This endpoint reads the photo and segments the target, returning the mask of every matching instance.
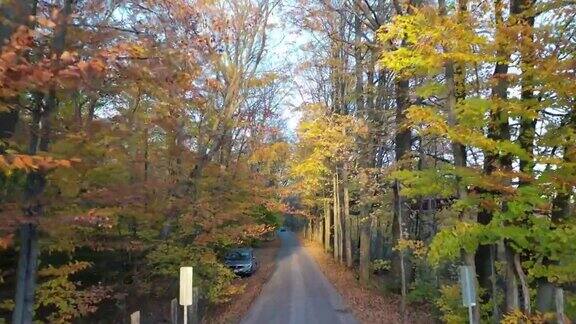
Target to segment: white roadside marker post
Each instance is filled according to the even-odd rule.
[[[133,324],[140,324],[140,311],[135,311],[137,312],[132,313],[130,317],[130,323]]]
[[[459,270],[460,274],[460,280],[463,302],[463,306],[468,307],[469,313],[469,323],[474,324],[473,307],[476,306],[476,290],[475,285],[474,274],[471,266],[460,266]]]
[[[193,267],[180,267],[180,285],[179,290],[180,294],[179,299],[180,305],[184,306],[183,320],[184,324],[187,324],[188,318],[187,310],[189,306],[193,304]]]

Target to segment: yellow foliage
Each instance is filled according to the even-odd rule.
[[[249,159],[249,163],[264,163],[268,165],[272,164],[272,163],[284,161],[288,159],[290,152],[290,145],[285,142],[277,142],[257,148],[252,154]]]
[[[262,76],[257,78],[254,78],[247,80],[247,86],[253,88],[262,88],[267,86],[273,83],[278,77],[279,76],[275,73],[267,73]]]
[[[290,162],[290,173],[298,181],[295,185],[303,195],[305,202],[311,203],[323,184],[327,183],[327,178],[336,164],[343,161],[351,159],[356,137],[366,132],[365,124],[351,116],[335,114],[328,115],[324,106],[320,105],[304,105],[303,117],[297,130],[298,140],[294,154]]]
[[[40,171],[48,171],[53,169],[62,167],[66,168],[71,167],[72,162],[78,162],[81,160],[75,159],[66,160],[62,159],[55,159],[50,156],[31,155],[19,154],[9,154],[0,156],[0,172],[8,173],[14,170],[21,170],[25,172]]]
[[[423,241],[417,240],[403,239],[399,239],[396,245],[393,249],[396,251],[404,251],[408,250],[412,252],[414,256],[421,259],[425,257],[426,257],[427,252],[427,248]]]
[[[380,43],[387,49],[381,56],[380,63],[385,67],[407,76],[416,75],[426,75],[440,70],[447,61],[474,63],[486,61],[487,57],[479,54],[474,49],[486,47],[487,43],[485,37],[475,33],[474,24],[470,21],[461,24],[457,17],[449,16],[440,16],[435,8],[431,6],[425,6],[420,8],[414,8],[414,12],[409,15],[397,15],[391,23],[380,28],[377,35]],[[395,44],[402,44],[400,47]]]
[[[466,308],[462,307],[461,302],[461,293],[460,288],[458,284],[451,285],[442,286],[440,290],[441,293],[440,298],[436,299],[436,304],[442,314],[441,318],[445,323],[452,324],[456,324],[465,323],[467,320],[467,312]]]
[[[519,323],[532,324],[542,324],[547,323],[555,318],[555,314],[549,313],[543,314],[539,313],[528,315],[525,314],[521,311],[517,309],[509,313],[505,314],[500,324],[515,324]]]

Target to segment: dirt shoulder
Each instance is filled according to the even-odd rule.
[[[358,282],[355,271],[347,268],[343,265],[336,262],[328,255],[324,252],[322,247],[315,243],[307,241],[302,239],[301,242],[305,249],[315,260],[324,274],[335,287],[358,320],[362,323],[402,323],[400,312],[400,297],[396,295],[385,295],[371,287],[364,287]],[[409,309],[407,323],[433,323],[435,322],[425,311],[418,309]]]
[[[235,284],[241,285],[245,283],[245,288],[242,293],[234,297],[232,301],[228,303],[214,307],[203,319],[203,323],[239,323],[245,313],[249,310],[251,305],[260,293],[263,287],[272,275],[276,267],[276,256],[281,244],[280,239],[276,238],[272,241],[263,243],[261,247],[253,249],[260,266],[260,268],[252,276],[245,278],[237,278]]]

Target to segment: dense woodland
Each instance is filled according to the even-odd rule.
[[[0,317],[12,323],[30,323],[34,317],[52,323],[81,319],[123,323],[134,310],[170,308],[170,300],[177,296],[178,269],[182,265],[194,265],[196,283],[209,303],[225,302],[242,287],[230,285],[235,276],[218,259],[228,246],[248,243],[278,226],[280,206],[276,185],[283,173],[277,168],[290,152],[282,134],[278,108],[284,89],[279,67],[262,64],[267,56],[269,16],[277,3],[266,1],[225,1],[216,3],[201,1],[54,1],[2,1],[1,37],[4,43],[0,60],[2,148],[0,185],[1,195]]]
[[[478,1],[463,0],[451,1],[304,1],[294,12],[297,22],[312,35],[300,85],[311,99],[304,105],[291,167],[309,219],[308,237],[324,244],[326,251],[349,267],[358,267],[359,281],[378,285],[383,289],[401,294],[403,311],[408,303],[432,303],[437,317],[447,323],[465,323],[468,319],[467,309],[461,305],[457,265],[471,265],[477,274],[479,307],[473,307],[474,322],[538,323],[546,321],[568,322],[566,316],[574,318],[576,268],[574,194],[576,175],[576,81],[575,66],[576,7],[573,1],[510,0]]]
[[[358,284],[374,286],[385,294],[401,294],[401,312],[413,305],[425,305],[441,322],[467,323],[468,311],[461,304],[457,266],[472,266],[477,275],[479,306],[473,308],[474,323],[567,323],[576,317],[576,219],[575,215],[576,155],[576,3],[572,0],[390,0],[7,0],[0,2],[0,154],[0,322],[31,323],[33,319],[53,323],[109,321],[122,323],[134,309],[168,307],[177,290],[178,267],[193,264],[196,284],[208,306],[227,302],[243,288],[233,283],[234,274],[222,264],[222,254],[231,246],[254,244],[281,224],[283,212],[305,219],[305,237],[321,243],[334,258],[358,273]],[[283,60],[272,56],[285,23],[301,31],[296,60]],[[302,100],[293,114],[301,119],[294,135],[286,127],[287,98],[296,93]]]

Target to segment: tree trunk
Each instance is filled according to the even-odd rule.
[[[359,265],[360,280],[366,284],[370,281],[371,262],[372,238],[376,231],[376,227],[373,226],[373,216],[371,216],[371,203],[368,198],[372,193],[368,190],[369,182],[369,168],[374,166],[374,151],[372,143],[374,137],[371,132],[374,127],[374,123],[372,119],[374,107],[374,80],[375,62],[376,54],[372,53],[367,69],[367,88],[366,103],[364,103],[364,88],[362,80],[363,78],[360,68],[361,58],[359,47],[355,57],[357,66],[356,73],[356,92],[363,95],[358,95],[356,103],[360,110],[363,114],[369,130],[367,138],[360,137],[361,143],[361,154],[359,163],[361,167],[360,174],[361,180],[360,199],[359,232],[360,230]],[[362,32],[357,20],[356,30],[356,34]]]
[[[400,269],[401,299],[401,311],[403,318],[404,323],[406,319],[407,293],[407,273],[405,255],[404,250],[397,251]],[[397,242],[404,239],[403,234],[403,219],[405,214],[403,211],[403,200],[400,191],[399,182],[395,180],[394,193],[397,198],[396,203],[397,205],[395,209],[396,213],[395,214],[396,219],[398,228],[398,238]]]
[[[73,100],[74,109],[73,124],[73,130],[77,132],[81,130],[83,125],[82,108],[83,104],[80,99],[81,96],[79,91],[75,91],[73,95],[72,94]]]
[[[361,211],[360,228],[360,259],[359,264],[360,280],[365,284],[369,282],[370,278],[370,250],[371,242],[369,221],[368,210],[367,206],[363,206]]]
[[[555,307],[554,296],[558,288],[555,287],[546,277],[537,279],[536,309],[541,312],[544,313],[553,311]],[[570,206],[571,196],[574,190],[573,185],[564,190],[559,190],[552,204],[552,222],[555,224],[560,224],[566,221],[570,216]],[[564,152],[563,161],[567,163],[571,164],[576,162],[576,141],[573,141],[564,148]],[[567,126],[573,134],[576,134],[576,114],[573,113],[569,115]],[[546,260],[543,262],[550,264],[551,262]]]
[[[342,249],[343,245],[342,238],[343,240],[342,229],[341,204],[340,203],[340,189],[339,182],[338,171],[335,171],[333,178],[333,187],[334,221],[334,249],[333,253],[334,259],[342,263],[343,261]]]
[[[41,215],[42,207],[37,198],[44,191],[45,179],[44,175],[37,172],[32,172],[27,175],[26,180],[25,211],[26,221],[19,226],[20,238],[20,246],[17,273],[16,292],[14,301],[15,305],[12,317],[12,322],[17,324],[24,323],[31,323],[33,318],[34,295],[36,284],[36,278],[38,259],[38,252],[37,217]],[[31,155],[35,155],[38,149],[40,140],[38,124],[40,120],[41,110],[41,102],[37,102],[32,111],[32,119],[30,141],[27,153]]]
[[[326,253],[330,253],[331,239],[331,212],[330,203],[327,196],[324,199],[324,249]]]
[[[488,132],[487,137],[496,141],[503,140],[510,140],[510,129],[507,111],[503,104],[507,99],[508,81],[507,81],[509,53],[502,48],[497,48],[498,61],[496,64],[493,76],[496,82],[492,89],[492,98],[495,99],[493,108],[489,118]],[[484,299],[496,297],[497,287],[494,262],[496,247],[484,245],[479,247],[476,254],[476,266],[478,278],[480,285],[486,292]],[[517,279],[513,262],[513,256],[507,244],[503,242],[498,245],[498,259],[504,262],[505,280],[504,286],[506,309],[512,309],[518,306],[518,296]],[[501,156],[486,151],[484,163],[484,172],[488,175],[499,168],[503,170],[512,170],[512,157],[508,154]],[[502,4],[501,0],[496,0],[495,6],[496,38],[505,37]],[[478,216],[478,222],[485,225],[490,223],[492,219],[492,213],[482,209]],[[500,321],[500,311],[494,302],[493,321]],[[506,208],[505,204],[502,208]]]
[[[333,229],[334,227],[333,244],[333,256],[334,260],[338,260],[339,244],[338,246],[339,241],[338,234],[339,236],[338,230],[339,230],[338,226],[339,218],[338,216],[339,212],[339,206],[337,197],[338,191],[336,173],[334,173],[332,177],[333,184],[332,193],[333,197],[332,201],[333,205],[334,224]]]
[[[355,87],[354,92],[356,100],[355,101],[356,111],[361,114],[367,119],[368,115],[364,110],[363,76],[362,47],[362,22],[359,14],[356,14],[354,20],[354,61],[355,65],[354,69],[355,83]],[[361,219],[356,218],[356,223],[362,223],[358,226],[359,230],[359,237],[360,253],[359,251],[361,280],[366,281],[368,277],[363,272],[367,271],[366,266],[369,265],[369,252],[370,242],[368,242],[368,265],[365,260],[366,254],[361,250],[366,248],[366,238],[362,239],[362,235],[366,235],[364,227],[365,220],[363,219],[367,216],[363,210],[360,216]],[[352,243],[350,243],[350,260],[346,260],[349,267],[353,267],[353,260],[351,260],[353,255],[352,247]],[[348,188],[346,183],[345,190],[345,203],[349,205],[348,200]],[[366,143],[362,143],[362,139],[359,139],[362,147],[363,152],[367,152]],[[347,217],[350,217],[349,206],[345,206]],[[360,159],[370,159],[370,157],[363,154]],[[366,193],[365,191],[361,191],[361,195]],[[364,205],[360,208],[364,209]]]
[[[520,23],[523,27],[520,33],[520,58],[522,71],[521,90],[521,94],[522,104],[525,105],[525,111],[535,112],[534,94],[533,89],[534,57],[533,49],[534,37],[533,33],[534,17],[528,13],[532,12],[533,0],[515,0],[513,3],[512,13],[518,15]],[[521,117],[520,122],[519,138],[518,139],[520,145],[527,153],[527,158],[520,158],[519,164],[521,172],[532,177],[535,163],[534,158],[534,152],[536,129],[536,118]],[[526,276],[523,271],[519,254],[514,253],[514,261],[515,269],[521,285],[522,291],[524,312],[529,315],[531,314],[530,294]],[[519,186],[520,187],[527,185],[530,181],[521,180]]]
[[[322,245],[323,243],[323,239],[322,235],[323,231],[323,218],[318,218],[316,222],[315,231],[315,241],[320,244]]]
[[[409,106],[408,93],[409,95],[409,81],[396,76],[397,79],[395,84],[396,96],[396,110],[395,123],[397,128],[395,136],[395,157],[400,169],[404,168],[402,160],[409,151],[411,143],[411,133],[409,129],[403,126],[406,120],[406,110]],[[392,225],[392,239],[395,246],[402,237],[403,227],[402,215],[406,215],[404,208],[403,199],[400,194],[399,185],[396,181],[393,192],[394,194],[394,213]],[[406,267],[403,253],[399,251],[395,251],[392,262],[392,272],[401,283],[402,301],[402,309],[404,314],[406,299]]]
[[[465,99],[466,94],[465,87],[465,67],[452,61],[445,62],[445,77],[448,90],[447,100],[448,122],[451,127],[456,126],[458,122],[456,111],[458,103]],[[463,168],[467,166],[467,156],[466,147],[462,144],[453,140],[451,145],[455,168]],[[475,273],[475,266],[474,253],[470,253],[462,249],[462,262],[467,266],[471,267]],[[459,0],[457,13],[458,19],[462,24],[463,16],[467,10],[467,0]],[[458,199],[465,199],[468,194],[467,189],[460,184],[460,179],[457,179],[458,183],[458,187],[456,195]],[[466,210],[461,216],[462,221],[476,222],[476,217]],[[472,314],[474,323],[480,323],[480,311],[478,306],[474,306]],[[445,1],[441,0],[439,3],[439,10],[441,15],[446,15]],[[450,48],[445,48],[446,51],[450,51]],[[476,281],[474,284],[479,285]]]
[[[343,207],[345,226],[344,228],[345,232],[345,241],[346,263],[346,267],[353,268],[352,245],[352,227],[350,215],[349,199],[348,178],[348,169],[347,162],[344,163],[342,178],[342,185],[343,197],[342,195],[343,203]]]
[[[513,312],[519,308],[518,282],[516,277],[516,273],[514,265],[514,256],[512,251],[509,247],[505,241],[503,244],[501,244],[504,256],[503,260],[505,260],[505,307],[506,313]]]
[[[337,172],[337,187],[338,191],[336,196],[337,200],[337,205],[339,209],[338,212],[338,233],[339,237],[338,244],[339,244],[338,259],[339,263],[344,264],[344,223],[343,225],[344,220],[342,214],[343,214],[342,207],[342,195],[340,183],[340,177]]]
[[[20,246],[17,276],[15,302],[12,318],[12,323],[22,324],[33,322],[35,289],[36,285],[36,277],[38,262],[38,231],[36,223],[26,223],[21,225],[19,229],[20,233]]]
[[[20,227],[20,246],[14,311],[12,319],[13,324],[32,323],[33,319],[34,297],[35,293],[39,250],[38,245],[38,231],[37,226],[38,218],[42,216],[43,208],[40,198],[44,190],[46,181],[44,174],[38,171],[28,173],[26,182],[25,209],[26,220]],[[36,154],[38,149],[47,152],[50,141],[50,118],[56,107],[56,93],[53,87],[49,92],[43,111],[36,105],[33,123],[40,120],[42,124],[39,137],[35,126],[38,124],[33,124],[31,140],[28,153],[32,155]],[[67,27],[67,21],[72,11],[72,0],[66,0],[63,8],[59,15],[55,32],[54,41],[52,45],[52,52],[58,59],[63,51]]]
[[[41,116],[41,127],[40,150],[47,152],[51,135],[51,118],[53,113],[56,109],[57,103],[56,91],[55,86],[52,86],[48,92],[43,112]],[[60,57],[64,50],[67,28],[68,19],[72,12],[72,4],[73,0],[66,0],[62,9],[58,17],[57,25],[54,32],[55,34],[52,46],[52,52],[56,58]],[[59,64],[58,58],[57,63]]]

